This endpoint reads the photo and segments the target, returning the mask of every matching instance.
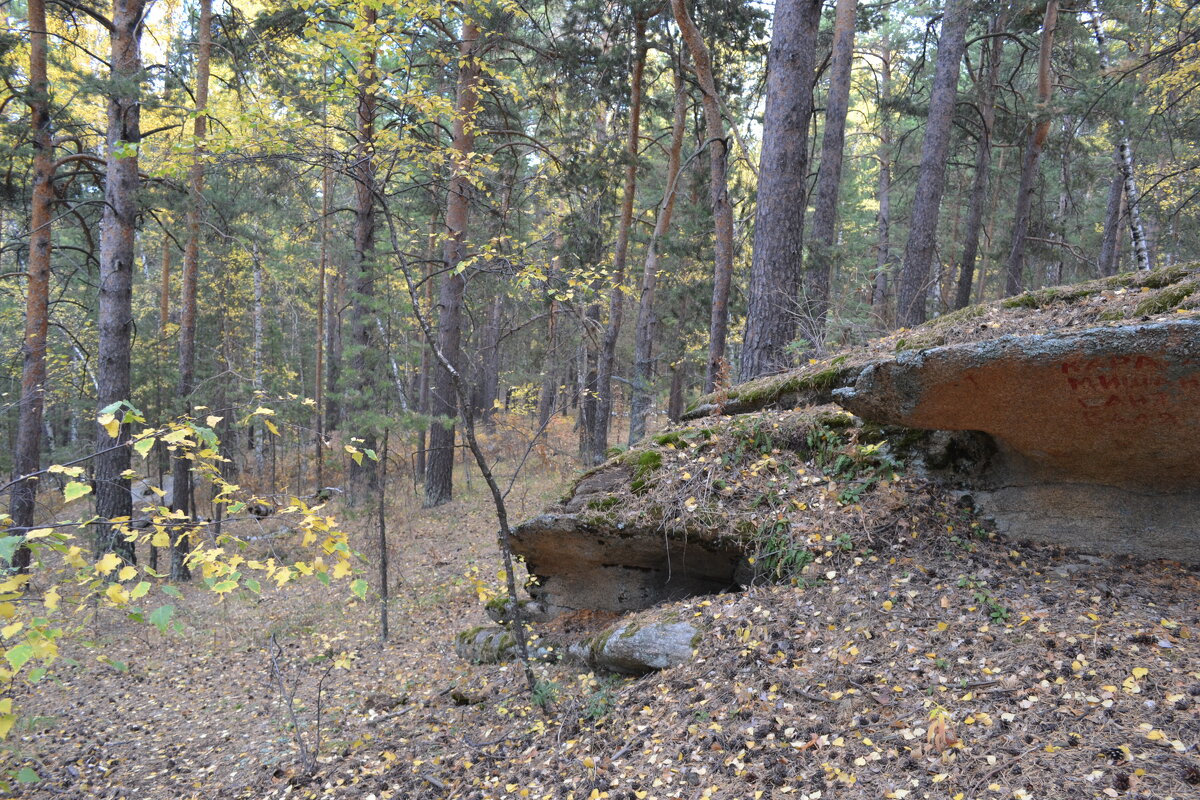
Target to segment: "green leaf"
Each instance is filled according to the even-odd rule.
[[[32,769],[26,766],[21,768],[18,772],[16,778],[18,782],[25,783],[32,783],[39,782],[41,779],[39,775]]]
[[[151,584],[147,581],[141,581],[134,587],[130,593],[130,598],[135,600],[145,596],[151,587]]]
[[[8,649],[5,653],[5,658],[10,664],[14,672],[18,670],[33,657],[34,653],[33,647],[29,644],[21,644]]]
[[[47,673],[47,668],[42,667],[31,670],[26,679],[30,684],[35,684],[41,681]]]
[[[141,456],[145,458],[153,448],[156,441],[155,437],[145,437],[147,438],[140,439],[133,444],[133,449]]]
[[[173,586],[167,585],[162,587],[162,591],[166,594],[175,598],[182,599],[183,596],[179,589]]]
[[[92,491],[91,487],[87,484],[76,481],[70,481],[64,488],[63,493],[66,502],[70,502],[88,494]]]
[[[15,536],[4,535],[0,537],[0,559],[10,564],[17,549],[22,542],[22,537]]]
[[[365,600],[366,593],[368,588],[368,584],[366,580],[360,578],[353,581],[350,586],[351,592],[361,600]]]
[[[330,585],[330,577],[328,572],[321,572],[317,574],[318,580],[327,587]]]
[[[261,593],[261,587],[260,583],[256,580],[252,579],[246,579],[245,584],[244,582],[245,587],[256,594]]]
[[[165,635],[169,623],[175,611],[175,606],[169,604],[160,607],[150,614],[149,620],[160,632]]]
[[[237,581],[227,579],[216,583],[212,587],[212,591],[213,591],[219,594],[224,594],[236,589],[238,585]]]

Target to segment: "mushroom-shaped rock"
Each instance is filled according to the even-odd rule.
[[[981,431],[991,435],[999,448],[982,503],[1001,525],[1030,538],[1062,542],[1084,549],[1200,562],[1200,356],[1200,320],[1175,320],[1142,325],[1085,329],[1062,334],[1016,336],[905,353],[866,367],[851,387],[834,391],[839,404],[867,420],[924,429]]]
[[[598,524],[571,513],[546,513],[525,522],[512,531],[512,550],[523,556],[530,573],[539,579],[529,590],[534,598],[553,611],[593,609],[617,612],[641,610],[662,602],[727,590],[749,580],[743,549],[731,543],[694,539],[657,529]]]

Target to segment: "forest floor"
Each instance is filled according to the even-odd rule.
[[[495,524],[479,480],[448,507],[422,511],[411,494],[396,494],[390,511],[392,572],[391,639],[380,645],[378,602],[362,603],[312,581],[212,605],[211,595],[191,587],[179,604],[184,633],[165,636],[105,612],[92,624],[94,647],[76,649],[52,682],[18,702],[36,704],[35,726],[9,738],[43,781],[28,787],[29,798],[602,798],[809,798],[1200,798],[1200,603],[1200,574],[1171,563],[1105,560],[978,534],[947,495],[918,481],[899,480],[892,487],[906,502],[905,524],[875,532],[870,551],[828,551],[813,580],[676,603],[679,611],[702,618],[709,629],[693,663],[638,679],[603,677],[562,665],[538,665],[540,707],[532,701],[516,665],[469,666],[454,655],[454,634],[485,619],[475,590],[496,581]],[[531,473],[511,494],[514,518],[534,513],[562,490],[563,476]],[[346,519],[370,559],[373,527],[365,515]],[[311,776],[301,766],[297,727],[316,763]]]

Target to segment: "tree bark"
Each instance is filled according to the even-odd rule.
[[[324,486],[323,456],[324,448],[324,396],[325,370],[324,359],[326,316],[326,291],[329,249],[329,236],[330,192],[332,180],[332,172],[326,164],[322,170],[322,213],[320,229],[320,249],[317,288],[317,327],[315,339],[314,394],[314,429],[315,491],[319,492]]]
[[[809,157],[809,130],[813,109],[816,41],[819,25],[822,0],[780,0],[776,1],[768,64],[767,84],[747,316],[739,378],[743,381],[781,370],[789,364],[786,349],[795,339],[800,269],[803,262],[804,213],[807,204]]]
[[[466,172],[475,137],[474,119],[478,106],[478,86],[481,70],[478,58],[479,32],[473,20],[466,18],[463,23],[459,48],[459,72],[452,146],[456,156],[451,178],[445,219],[448,233],[443,252],[444,268],[439,284],[438,309],[438,349],[454,369],[460,370],[462,310],[465,280],[458,267],[465,254],[471,184]],[[454,440],[454,420],[457,414],[455,376],[440,362],[436,367],[435,382],[431,396],[431,413],[435,418],[430,429],[424,505],[431,508],[445,503],[452,499]]]
[[[1027,140],[1014,213],[1014,226],[1010,253],[1006,267],[1005,297],[1017,294],[1022,290],[1025,253],[1038,165],[1041,153],[1049,134],[1051,122],[1049,108],[1052,92],[1051,57],[1058,12],[1058,0],[1048,0],[1045,10],[1039,51],[1037,121],[1031,123]]]
[[[191,167],[187,216],[186,220],[188,235],[184,255],[180,304],[179,383],[179,398],[184,404],[184,413],[191,413],[191,393],[195,385],[195,356],[198,273],[201,223],[204,207],[204,173],[203,149],[207,131],[207,110],[210,76],[212,13],[212,0],[200,0],[196,70],[196,115],[193,125],[194,149]],[[173,462],[173,480],[172,509],[190,516],[196,510],[189,507],[191,495],[191,459],[176,457]],[[188,580],[191,574],[185,560],[190,550],[190,527],[185,526],[176,532],[172,544],[170,574],[171,580]]]
[[[499,347],[503,306],[503,293],[497,292],[493,299],[488,319],[483,331],[483,339],[480,357],[480,372],[476,395],[477,418],[481,421],[488,432],[493,432],[495,428],[495,402],[499,395],[500,352]]]
[[[377,99],[375,90],[378,80],[376,69],[377,49],[372,43],[365,46],[358,69],[358,85],[356,115],[357,152],[353,172],[355,191],[354,224],[354,278],[350,323],[352,347],[351,364],[354,384],[352,412],[360,417],[354,424],[363,429],[355,431],[363,440],[364,448],[374,449],[375,436],[368,426],[364,427],[363,419],[374,407],[373,391],[376,363],[371,357],[376,345],[371,320],[374,314],[376,221],[375,216],[375,171],[374,158]],[[363,458],[360,463],[352,461],[349,468],[349,482],[353,488],[363,484],[367,490],[374,488],[376,468],[374,459]],[[375,35],[373,30],[378,18],[377,10],[365,4],[362,16],[363,35],[369,39]]]
[[[681,167],[682,145],[686,130],[688,100],[682,77],[683,66],[681,62],[674,72],[675,101],[666,177],[666,190],[659,207],[654,230],[646,251],[635,333],[634,368],[628,443],[631,447],[645,435],[647,415],[652,403],[651,385],[653,370],[653,343],[657,327],[655,300],[659,265],[658,258],[659,244],[666,235],[671,223]]]
[[[51,270],[54,162],[53,139],[49,100],[47,24],[44,0],[28,0],[27,21],[30,40],[29,61],[29,104],[33,151],[29,256],[24,328],[21,394],[14,452],[14,482],[10,497],[11,535],[22,535],[33,526],[38,482],[36,477],[23,478],[39,471],[46,374],[46,354]],[[11,566],[19,572],[29,571],[31,550],[22,544],[14,554]]]
[[[857,0],[837,0],[834,25],[829,93],[826,106],[821,156],[812,225],[812,238],[810,243],[802,319],[803,336],[818,353],[823,353],[830,300],[830,286],[838,217],[838,209],[846,124],[851,83]]]
[[[728,320],[728,304],[732,275],[733,249],[733,218],[727,183],[728,146],[712,69],[711,58],[700,31],[689,15],[685,0],[671,0],[672,11],[693,61],[694,70],[701,88],[710,171],[710,198],[715,228],[713,290],[709,334],[709,348],[705,390],[710,392],[728,371],[725,355]]]
[[[1118,272],[1119,235],[1121,216],[1124,209],[1124,179],[1119,169],[1112,179],[1107,199],[1105,216],[1098,262],[1099,275],[1104,277],[1114,275]]]
[[[558,360],[559,335],[558,328],[558,304],[554,295],[553,282],[561,267],[561,253],[564,241],[564,237],[561,230],[555,234],[554,245],[554,255],[550,263],[546,281],[547,336],[545,353],[542,363],[543,379],[538,402],[538,426],[540,431],[546,427],[553,412],[558,393],[558,379],[559,375]]]
[[[138,158],[140,135],[141,36],[146,0],[114,0],[111,23],[111,91],[107,105],[105,200],[101,224],[100,265],[98,309],[98,402],[101,409],[131,398],[130,354],[132,327],[132,282],[139,189]],[[96,459],[96,513],[99,518],[97,550],[101,552],[113,552],[131,564],[137,562],[134,548],[107,519],[131,516],[130,480],[122,475],[130,468],[130,452],[127,447],[102,448]],[[129,429],[122,424],[117,441],[126,441]],[[98,427],[98,442],[108,441],[107,432]],[[124,411],[117,411],[118,420]]]
[[[612,394],[612,381],[616,347],[623,319],[625,278],[636,191],[644,71],[647,49],[645,35],[647,19],[635,12],[634,19],[634,46],[632,75],[630,81],[630,113],[625,156],[626,160],[622,203],[617,232],[613,266],[613,284],[610,296],[609,315],[598,359],[596,413],[593,420],[591,452],[595,458],[602,458],[607,449],[613,401]]]
[[[879,85],[878,89],[880,138],[877,156],[879,167],[877,187],[877,198],[878,208],[876,220],[877,237],[876,266],[871,295],[871,305],[877,328],[885,331],[889,326],[888,311],[889,275],[894,267],[890,239],[890,215],[892,148],[892,131],[888,112],[883,107],[890,91],[892,54],[890,42],[884,40],[880,54]]]
[[[897,299],[897,322],[904,327],[919,324],[926,319],[925,303],[932,260],[934,254],[947,157],[960,68],[972,6],[967,0],[947,0],[939,39],[934,78],[930,96],[930,107],[923,141],[915,195]]]
[[[995,90],[998,82],[1001,58],[1005,39],[1003,33],[1007,24],[1007,8],[994,15],[988,28],[991,38],[986,73],[981,70],[977,92],[977,104],[981,127],[977,150],[959,273],[954,308],[961,309],[970,304],[979,241],[988,193],[993,131],[995,122]]]

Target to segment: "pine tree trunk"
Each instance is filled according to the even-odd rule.
[[[654,230],[646,251],[635,333],[634,369],[628,442],[631,447],[645,435],[646,419],[652,404],[653,346],[657,325],[655,298],[657,284],[659,245],[669,230],[673,213],[681,165],[682,145],[686,130],[688,100],[682,77],[683,65],[679,64],[674,72],[675,102],[665,184],[666,190],[659,207]]]
[[[884,40],[880,57],[879,86],[879,110],[880,140],[877,155],[879,170],[877,186],[877,198],[878,208],[876,222],[877,235],[876,266],[871,297],[872,312],[877,329],[884,330],[890,327],[888,318],[889,274],[894,267],[890,238],[892,135],[889,114],[882,107],[890,92],[892,55],[889,42]]]
[[[189,201],[186,221],[188,234],[184,255],[180,306],[179,383],[178,391],[186,414],[191,410],[191,394],[195,386],[195,356],[197,301],[197,287],[201,226],[204,204],[204,180],[203,148],[207,130],[206,112],[208,103],[211,53],[212,0],[200,0],[196,70],[196,115],[193,128],[195,147],[190,173]],[[173,463],[173,482],[172,509],[192,516],[196,510],[189,507],[191,495],[191,460],[177,456]],[[172,580],[188,580],[191,575],[186,560],[190,547],[188,527],[176,531],[172,543],[170,575]]]
[[[339,431],[341,422],[341,406],[339,393],[341,378],[341,367],[343,348],[341,311],[344,299],[344,277],[339,269],[335,267],[327,271],[329,283],[327,293],[326,326],[326,385],[325,420],[324,431]]]
[[[929,275],[936,244],[937,231],[947,158],[961,62],[965,45],[965,36],[973,6],[966,0],[947,0],[939,39],[934,78],[930,96],[930,105],[923,142],[914,201],[897,297],[897,324],[904,326],[912,326],[925,321]]]
[[[776,0],[769,56],[752,262],[749,282],[747,316],[739,377],[743,381],[784,369],[788,363],[786,349],[795,338],[800,269],[803,259],[804,212],[807,205],[809,158],[809,128],[812,115],[816,44],[822,0]]]
[[[591,433],[592,440],[591,451],[595,457],[602,458],[607,449],[613,402],[612,384],[616,347],[623,319],[625,278],[637,183],[637,160],[639,151],[640,122],[642,107],[643,79],[647,49],[645,36],[646,19],[635,13],[633,67],[630,82],[630,101],[629,124],[625,155],[626,161],[622,203],[617,232],[613,266],[613,284],[610,296],[609,315],[598,359],[596,412]]]
[[[111,92],[107,106],[106,159],[104,200],[101,228],[98,316],[98,402],[101,409],[121,401],[129,401],[131,393],[130,355],[132,326],[132,284],[139,183],[137,149],[140,143],[140,106],[138,97],[141,80],[141,38],[146,0],[114,0],[111,23]],[[130,450],[126,447],[104,448],[95,459],[96,513],[100,520],[97,547],[100,552],[113,552],[131,564],[137,560],[133,544],[124,540],[115,527],[104,520],[131,516],[132,506],[129,478],[122,477],[131,466]],[[117,441],[126,441],[129,428],[122,424]],[[98,426],[98,442],[108,442],[110,437]]]
[[[835,15],[830,85],[826,106],[821,156],[812,225],[802,320],[803,336],[818,353],[823,353],[830,298],[830,284],[833,265],[846,124],[849,102],[857,0],[837,0]]]
[[[558,392],[558,351],[559,343],[558,320],[558,304],[553,294],[553,284],[561,266],[561,253],[564,242],[564,235],[560,231],[555,235],[554,246],[555,255],[551,261],[546,280],[547,298],[546,302],[547,320],[546,348],[542,363],[542,384],[540,388],[538,404],[538,427],[541,431],[547,426],[554,409]]]
[[[1107,199],[1098,264],[1099,275],[1103,277],[1115,275],[1118,267],[1119,235],[1124,196],[1124,179],[1119,169],[1112,179]]]
[[[466,278],[456,269],[464,256],[469,213],[470,179],[463,171],[474,148],[474,119],[478,106],[478,84],[481,72],[477,54],[479,35],[474,20],[464,19],[459,47],[460,66],[452,144],[456,157],[450,184],[445,221],[448,231],[443,257],[444,262],[438,297],[438,349],[451,365],[460,370],[461,358],[462,309]],[[435,418],[430,429],[425,486],[424,506],[433,507],[446,503],[452,498],[455,419],[458,409],[456,400],[454,376],[440,362],[436,368],[434,385],[431,395],[431,413]]]
[[[253,255],[253,306],[252,310],[253,326],[252,354],[253,384],[256,402],[264,396],[263,331],[263,304],[264,296],[263,273],[256,246]],[[265,474],[265,447],[267,432],[260,422],[255,433],[254,446],[256,478],[259,491],[263,491]],[[272,481],[270,489],[273,493],[275,489]]]
[[[691,56],[702,94],[702,105],[705,122],[705,132],[710,168],[710,200],[715,228],[713,288],[709,334],[709,350],[705,384],[705,391],[712,391],[721,377],[729,372],[725,357],[728,317],[728,302],[732,276],[733,248],[733,218],[727,183],[728,146],[712,69],[711,58],[700,31],[689,15],[685,0],[671,0],[672,11]]]
[[[324,487],[323,455],[324,451],[324,381],[325,370],[324,359],[326,316],[326,290],[328,269],[330,196],[332,172],[326,164],[322,171],[322,213],[320,229],[320,249],[317,288],[317,327],[315,339],[314,390],[314,429],[315,491],[320,492]]]
[[[995,92],[999,77],[1000,64],[1005,38],[1002,34],[1007,26],[1007,11],[1003,10],[992,18],[988,31],[993,37],[988,54],[987,72],[980,71],[977,106],[981,121],[981,130],[976,152],[975,168],[969,201],[968,215],[964,237],[954,308],[961,309],[970,304],[979,242],[985,207],[988,195],[993,132],[995,120]]]
[[[358,421],[352,421],[352,425],[363,427],[362,417],[374,410],[374,374],[378,365],[372,355],[377,345],[373,335],[371,320],[374,314],[376,221],[374,196],[375,190],[374,140],[377,99],[376,48],[372,45],[366,48],[358,68],[358,86],[356,116],[357,153],[353,169],[355,205],[354,210],[354,277],[350,323],[352,346],[351,365],[354,385],[352,413],[358,415]],[[372,490],[375,483],[375,460],[366,458],[358,462],[352,461],[349,468],[349,484],[355,489]],[[362,22],[367,38],[375,35],[373,30],[378,18],[377,11],[368,5],[363,7]],[[354,432],[363,439],[363,448],[375,449],[375,438],[373,430],[363,429]]]
[[[483,331],[483,344],[480,355],[481,370],[478,383],[477,402],[478,418],[488,432],[495,432],[495,403],[499,396],[500,351],[499,347],[502,315],[503,311],[503,293],[497,293],[493,299],[488,319]]]
[[[54,157],[47,70],[48,58],[46,14],[44,0],[27,0],[27,15],[29,38],[29,104],[33,151],[29,254],[27,262],[28,275],[22,355],[23,362],[20,405],[17,421],[13,471],[15,479],[38,472],[40,468],[41,433],[44,407],[50,279],[51,275]],[[36,477],[17,481],[11,489],[9,535],[21,535],[34,525],[38,481]],[[32,552],[23,544],[13,555],[12,567],[20,572],[28,571]]]
[[[1025,253],[1038,165],[1050,128],[1049,105],[1052,93],[1051,57],[1058,12],[1058,0],[1049,0],[1046,5],[1040,42],[1038,76],[1038,119],[1031,127],[1028,135],[1014,213],[1014,226],[1010,253],[1006,267],[1005,297],[1017,294],[1022,290]]]

